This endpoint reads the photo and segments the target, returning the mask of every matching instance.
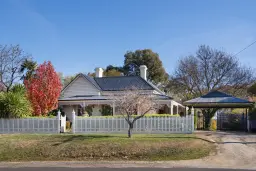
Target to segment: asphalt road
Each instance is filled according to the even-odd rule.
[[[50,167],[52,168],[38,167],[34,168],[30,167],[31,168],[0,168],[0,171],[232,171],[237,170],[239,169],[212,169],[186,168],[58,168]],[[240,171],[247,171],[249,170],[238,170]]]

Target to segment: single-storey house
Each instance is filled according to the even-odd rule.
[[[173,100],[173,98],[168,96],[162,91],[159,89],[147,79],[147,67],[143,64],[140,68],[140,76],[126,76],[104,77],[102,68],[95,68],[95,77],[93,78],[84,74],[78,74],[74,80],[70,82],[67,86],[63,88],[61,96],[59,99],[59,105],[65,113],[68,118],[71,119],[73,109],[78,116],[85,107],[90,106],[91,108],[89,115],[92,116],[98,116],[102,115],[102,108],[107,105],[112,109],[111,115],[120,114],[118,111],[118,106],[116,106],[113,97],[117,95],[121,95],[128,89],[132,87],[137,89],[143,93],[145,93],[154,96],[154,98],[162,107],[154,111],[149,112],[154,113],[176,114],[182,111],[184,111],[184,107],[179,103]]]

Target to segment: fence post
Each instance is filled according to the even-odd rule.
[[[191,116],[192,122],[191,120],[192,124],[192,129],[191,131],[193,134],[194,130],[194,116],[195,112],[194,114],[194,109],[192,105],[191,112]]]
[[[74,109],[72,112],[72,133],[75,133],[75,119],[76,117]]]
[[[61,114],[59,110],[57,113],[57,133],[60,133],[61,129],[60,131],[60,114]]]

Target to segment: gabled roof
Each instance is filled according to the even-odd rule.
[[[145,80],[139,76],[125,76],[105,77],[100,77],[94,78],[81,73],[80,73],[65,87],[63,88],[62,92],[73,82],[79,77],[82,76],[91,83],[99,90],[104,91],[123,91],[129,89],[135,88],[139,90],[155,90],[161,94],[163,95],[166,94],[159,89],[152,83],[148,81]]]
[[[237,107],[246,107],[251,105],[253,103],[247,100],[238,98],[227,94],[222,92],[216,91],[212,91],[207,94],[197,98],[184,102],[184,105],[198,107]]]

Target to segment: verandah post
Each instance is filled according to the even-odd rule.
[[[72,133],[75,133],[75,119],[76,117],[74,109],[72,112]],[[91,126],[91,125],[90,124],[90,126]]]
[[[62,112],[58,111],[57,116],[57,133],[60,133],[61,129],[60,131],[60,123],[61,125],[60,121],[60,117],[61,113]]]

